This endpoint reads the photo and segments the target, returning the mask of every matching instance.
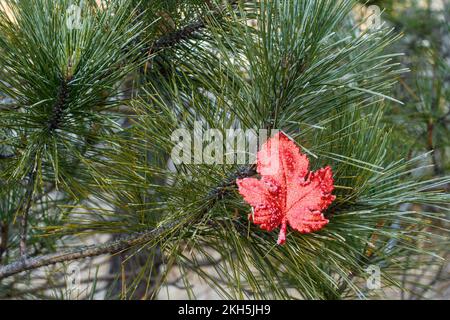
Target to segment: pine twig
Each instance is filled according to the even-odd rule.
[[[25,257],[27,253],[27,245],[28,223],[28,217],[29,213],[33,200],[33,196],[35,184],[36,176],[36,170],[35,167],[29,175],[29,180],[27,185],[27,189],[23,199],[24,199],[21,207],[19,211],[20,215],[20,229],[21,227],[20,236],[20,242],[19,244],[20,256]]]
[[[149,50],[150,55],[155,52],[167,48],[172,47],[182,42],[191,38],[198,32],[207,27],[206,20],[205,18],[200,18],[199,20],[195,21],[180,29],[163,36],[156,41],[154,43]],[[225,6],[220,6],[214,9],[211,9],[211,14],[216,15],[220,14],[225,8]],[[228,0],[226,4],[233,6],[237,4],[240,0]],[[211,7],[212,6],[209,2],[208,6]]]
[[[77,247],[73,249],[32,258],[24,258],[5,266],[0,267],[0,280],[19,273],[25,271],[36,269],[41,267],[53,265],[58,263],[77,260],[85,258],[93,257],[105,254],[115,254],[128,249],[136,245],[152,241],[166,232],[177,226],[180,222],[172,222],[157,228],[135,233],[126,237],[99,245],[94,245]]]
[[[140,244],[147,243],[159,237],[165,233],[177,227],[181,226],[183,222],[177,221],[173,221],[157,228],[147,230],[129,235],[125,237],[99,245],[83,246],[62,252],[55,253],[31,258],[22,257],[22,259],[0,268],[0,280],[22,272],[31,270],[46,266],[48,266],[63,262],[98,256],[105,254],[116,254],[122,252]],[[228,193],[231,186],[234,185],[237,178],[249,177],[256,173],[254,166],[241,168],[225,180],[223,184],[215,188],[208,196],[214,197],[212,205],[220,201]],[[205,211],[208,211],[210,207],[206,207]]]

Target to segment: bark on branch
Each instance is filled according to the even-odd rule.
[[[160,38],[153,44],[149,50],[150,54],[163,49],[172,47],[186,40],[190,39],[198,32],[207,27],[207,23],[205,17],[198,20],[193,22],[192,22],[186,26],[179,29],[175,31],[165,35]],[[226,6],[220,6],[216,8],[211,8],[211,12],[212,16],[217,16],[221,14],[226,8]],[[238,4],[239,0],[228,0],[228,5],[233,6]]]
[[[35,186],[36,177],[37,173],[35,167],[29,175],[29,179],[26,192],[24,196],[23,202],[20,209],[20,225],[21,229],[20,234],[20,241],[19,243],[20,253],[23,258],[27,255],[27,246],[28,224],[28,217],[32,204]]]
[[[83,246],[61,252],[30,258],[26,258],[22,259],[0,268],[0,280],[19,273],[25,271],[36,269],[41,267],[53,265],[58,263],[70,261],[107,254],[116,254],[120,252],[131,248],[134,246],[152,241],[160,236],[176,227],[179,222],[172,222],[157,228],[137,233],[112,241],[99,245]]]
[[[30,258],[23,258],[6,266],[0,267],[0,280],[22,272],[31,270],[46,266],[48,266],[63,262],[98,256],[105,254],[116,254],[129,249],[140,244],[144,244],[156,239],[165,233],[172,231],[177,227],[181,227],[184,222],[177,221],[173,221],[155,229],[152,229],[130,235],[104,244],[78,247],[73,249],[46,255]],[[211,206],[223,199],[234,185],[237,178],[249,177],[256,174],[255,166],[246,167],[244,166],[227,178],[223,183],[212,190],[207,196],[213,198]],[[208,207],[203,211],[207,212],[210,208]]]

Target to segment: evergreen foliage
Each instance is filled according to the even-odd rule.
[[[430,167],[422,160],[430,155],[417,148],[411,153],[392,118],[385,115],[410,107],[401,105],[405,97],[394,88],[406,71],[399,53],[392,53],[400,38],[393,27],[362,31],[351,13],[356,1],[277,0],[243,1],[103,1],[100,6],[94,1],[4,0],[0,16],[0,224],[3,237],[0,243],[0,297],[70,297],[58,285],[64,265],[75,259],[127,252],[120,269],[113,271],[105,294],[109,298],[154,298],[172,282],[168,274],[175,269],[181,274],[176,285],[195,298],[189,275],[194,273],[224,298],[331,299],[383,297],[383,290],[367,290],[365,282],[369,265],[380,266],[383,288],[406,288],[409,280],[401,277],[427,260],[438,265],[443,263],[442,250],[448,243],[448,186],[450,178],[442,166],[438,175],[423,175],[422,170]],[[175,143],[171,138],[173,131],[184,128],[192,132],[200,120],[204,129],[213,128],[225,135],[227,129],[280,129],[290,135],[310,158],[312,170],[329,165],[333,168],[337,199],[325,213],[330,223],[320,232],[303,235],[292,231],[285,246],[276,246],[277,232],[265,233],[246,219],[250,210],[236,190],[235,179],[256,175],[253,164],[175,164],[169,160]],[[71,4],[81,5],[81,27],[68,28],[67,11]],[[79,243],[97,235],[115,235],[119,240],[83,247]],[[44,277],[45,287],[29,292],[20,285],[30,285],[39,275]],[[99,265],[88,259],[85,269],[97,275]],[[87,298],[95,297],[100,276],[96,276]],[[125,265],[137,262],[132,257],[140,257],[131,274],[124,274]],[[118,294],[113,288],[116,281],[121,283]],[[46,274],[33,269],[45,266]]]

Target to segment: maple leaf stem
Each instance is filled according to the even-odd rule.
[[[286,241],[287,222],[287,220],[285,217],[282,222],[278,239],[277,244],[279,245],[283,245]]]

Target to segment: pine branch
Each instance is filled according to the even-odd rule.
[[[25,257],[27,253],[27,244],[28,222],[28,216],[33,200],[34,187],[36,179],[36,175],[37,173],[35,168],[29,175],[29,179],[27,187],[22,206],[20,209],[20,215],[21,213],[20,222],[21,230],[19,247],[21,257]]]
[[[150,54],[163,49],[173,47],[182,42],[186,40],[190,39],[198,32],[207,27],[206,18],[202,18],[193,22],[182,28],[171,33],[165,35],[160,38],[153,44],[149,50]],[[225,8],[224,6],[220,6],[210,12],[214,16],[221,14]],[[233,6],[237,4],[240,0],[228,0],[228,5]]]
[[[32,258],[28,258],[22,259],[0,268],[0,280],[21,272],[36,269],[41,267],[53,265],[58,263],[77,260],[90,257],[93,257],[105,254],[116,254],[137,245],[151,241],[177,226],[180,222],[172,222],[157,228],[148,230],[130,235],[117,240],[108,242],[100,245],[82,246],[62,252],[55,253]]]
[[[137,245],[150,242],[161,236],[165,233],[178,227],[183,223],[179,221],[173,221],[159,227],[132,234],[119,239],[105,243],[100,245],[82,246],[66,251],[30,258],[23,257],[22,259],[0,268],[0,280],[22,272],[31,270],[46,266],[48,266],[63,262],[71,261],[108,254],[116,254],[127,250]],[[241,168],[236,172],[231,175],[219,186],[213,189],[207,196],[214,197],[210,205],[205,208],[200,216],[209,211],[211,207],[215,205],[218,201],[222,200],[229,190],[230,186],[234,185],[237,178],[250,177],[256,173],[255,168],[252,166]]]
[[[0,222],[0,263],[2,262],[3,254],[7,253],[8,243],[9,227],[7,223],[5,222]]]
[[[203,20],[199,20],[188,25],[180,29],[166,35],[158,39],[150,49],[150,53],[166,48],[175,46],[185,40],[189,39],[197,32],[204,28],[205,28],[205,24]]]

